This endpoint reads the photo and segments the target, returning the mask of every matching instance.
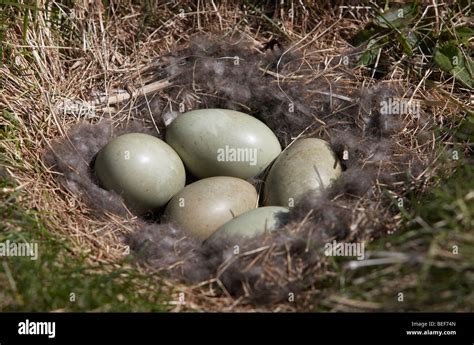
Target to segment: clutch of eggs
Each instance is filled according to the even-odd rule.
[[[340,164],[326,141],[312,138],[297,140],[282,152],[277,137],[264,123],[249,115],[237,111],[222,109],[202,109],[180,114],[167,129],[165,142],[155,137],[141,133],[130,133],[114,138],[98,153],[94,167],[101,186],[122,195],[127,206],[133,211],[139,214],[159,209],[167,204],[162,219],[178,224],[191,236],[203,241],[217,241],[221,239],[236,240],[248,239],[274,230],[279,224],[279,216],[288,212],[288,207],[294,206],[309,189],[319,191],[328,186],[341,174]],[[258,195],[256,189],[245,180],[258,175],[271,166],[264,184],[263,203],[265,207],[258,208]],[[185,187],[186,174],[185,169],[199,180]]]

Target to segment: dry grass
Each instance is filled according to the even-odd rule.
[[[7,170],[27,193],[27,198],[20,201],[27,207],[45,211],[44,219],[51,232],[69,241],[77,253],[85,252],[92,263],[120,262],[127,254],[127,249],[120,239],[122,235],[131,232],[134,219],[127,220],[113,215],[101,220],[90,218],[87,205],[58,186],[53,172],[44,165],[42,155],[56,138],[66,136],[69,128],[83,119],[93,122],[109,115],[117,124],[130,120],[134,115],[117,107],[120,100],[128,99],[134,102],[138,96],[171,86],[169,80],[151,83],[146,71],[156,58],[188,44],[189,38],[199,33],[223,33],[230,36],[238,34],[254,42],[257,50],[273,39],[285,42],[289,49],[302,51],[307,61],[305,79],[310,80],[324,73],[328,79],[341,79],[345,76],[330,63],[349,48],[346,38],[360,30],[371,16],[369,12],[348,10],[341,14],[326,4],[315,5],[294,1],[265,12],[249,4],[243,5],[233,1],[189,1],[154,3],[112,2],[107,9],[99,2],[79,1],[72,8],[52,3],[45,9],[41,3],[38,10],[30,10],[31,20],[25,29],[20,21],[11,27],[4,38],[8,62],[0,66],[0,108],[3,112],[2,125],[11,128],[11,135],[3,139],[1,145]],[[410,66],[418,56],[397,61],[389,59],[383,62],[394,66],[390,75],[385,77],[386,81],[396,82],[415,99],[421,101],[426,112],[431,112],[433,122],[445,128],[454,127],[469,104],[467,89],[459,88],[452,77],[442,75],[435,83],[427,77],[440,73],[434,65],[420,73]],[[259,310],[242,299],[216,295],[215,286],[204,283],[194,286],[182,286],[170,281],[167,286],[177,301],[179,292],[186,292],[186,305],[169,306],[175,310],[206,310],[213,311]],[[420,129],[413,123],[400,135],[400,150],[416,150],[422,158],[437,148],[450,145],[450,135],[429,137],[423,144],[413,140]],[[322,294],[320,289],[312,288],[296,304],[279,304],[270,309],[276,311],[312,310]],[[344,71],[349,74],[345,87],[349,90],[372,85],[376,82],[365,67]],[[435,169],[442,166],[434,159],[430,168],[422,172],[414,182],[421,194],[433,186]],[[70,100],[87,102],[91,107],[84,115],[77,111],[65,112]],[[399,228],[403,218],[401,212],[388,226],[392,233]],[[313,62],[326,62],[326,71],[312,69]],[[351,305],[351,301],[335,297],[338,305]],[[301,77],[275,75],[276,79]],[[371,240],[372,234],[368,233],[364,240]],[[444,18],[436,17],[436,21],[442,22]],[[149,125],[154,125],[150,115]],[[365,305],[369,309],[377,306]]]

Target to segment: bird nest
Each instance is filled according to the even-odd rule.
[[[203,34],[202,26],[189,28],[179,21],[168,27],[164,38],[127,53],[124,39],[132,37],[133,21],[120,18],[105,37],[86,36],[91,49],[85,55],[70,53],[69,60],[58,50],[37,52],[34,62],[19,58],[18,64],[34,72],[26,78],[18,78],[15,71],[3,67],[9,92],[4,97],[4,104],[16,113],[24,125],[20,144],[25,166],[9,170],[21,182],[30,184],[29,206],[51,211],[46,218],[51,231],[70,239],[78,249],[87,251],[92,262],[119,262],[130,254],[135,258],[136,269],[159,272],[174,293],[184,293],[187,303],[176,307],[205,310],[309,310],[328,277],[334,275],[324,251],[325,244],[334,242],[366,244],[376,238],[389,235],[400,227],[403,209],[410,207],[406,193],[423,193],[440,167],[434,148],[450,138],[435,135],[438,119],[433,107],[423,100],[437,97],[411,83],[401,68],[395,67],[390,77],[375,81],[357,62],[362,52],[349,46],[339,35],[348,21],[320,18],[322,23],[304,35],[271,41],[248,24],[247,29],[230,30],[238,19],[230,11],[218,11],[220,21],[206,17],[200,20],[220,24]],[[148,217],[137,217],[128,210],[119,194],[100,188],[91,167],[96,154],[112,137],[129,132],[142,132],[163,138],[168,124],[181,112],[204,108],[225,108],[245,112],[264,122],[277,136],[283,148],[300,138],[314,137],[328,140],[343,166],[342,176],[321,195],[310,191],[293,207],[278,231],[238,244],[223,243],[203,245],[172,224],[161,222],[159,213]],[[31,43],[58,46],[59,39],[37,30],[27,38]],[[100,18],[92,16],[85,24],[75,23],[85,32],[97,27]],[[261,191],[263,174],[249,181]],[[394,112],[394,103],[406,108]],[[181,31],[182,39],[176,40],[176,33]],[[299,32],[307,32],[300,22]]]

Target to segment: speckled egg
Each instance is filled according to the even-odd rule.
[[[94,165],[96,174],[102,187],[112,190],[123,196],[128,207],[137,213],[143,213],[163,206],[177,193],[185,186],[185,170],[181,159],[171,147],[161,140],[153,136],[141,133],[129,133],[117,137],[111,140],[98,154]]]
[[[166,132],[166,142],[176,150],[184,162],[186,167],[195,177],[202,178],[216,176],[231,176],[246,179],[260,174],[281,152],[281,147],[278,140],[272,131],[262,122],[251,116],[241,112],[223,109],[203,109],[186,112],[180,115],[171,123]]]
[[[271,168],[265,182],[264,191],[264,205],[270,205],[291,207],[295,205],[306,192],[313,190],[321,192],[325,188],[341,175],[341,166],[339,161],[327,142],[323,140],[315,138],[299,139],[289,146],[277,159]]]
[[[257,192],[253,185],[240,178],[219,176],[203,179],[186,186],[181,192],[174,196],[166,207],[163,219],[179,225],[192,236],[200,240],[205,240],[221,226],[228,221],[241,214],[255,208],[257,204]]]
[[[210,242],[221,240],[231,240],[250,239],[263,234],[267,231],[274,231],[280,222],[280,215],[290,212],[287,208],[276,206],[268,206],[266,207],[261,207],[244,213],[221,226],[208,240]]]

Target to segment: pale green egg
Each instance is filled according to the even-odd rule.
[[[127,206],[136,213],[143,213],[163,206],[177,193],[185,186],[185,170],[181,159],[171,147],[161,140],[153,136],[141,133],[129,133],[117,137],[111,140],[98,154],[95,163],[95,172],[102,186],[107,189],[115,191],[123,197]]]
[[[195,177],[202,178],[216,176],[231,176],[246,179],[260,174],[281,152],[281,147],[278,140],[272,131],[264,123],[253,117],[241,112],[223,109],[203,109],[186,112],[180,115],[171,123],[166,132],[166,142],[176,150],[182,159],[186,167]]]
[[[259,235],[275,230],[281,220],[278,216],[289,212],[288,208],[276,206],[269,206],[265,207],[261,207],[244,213],[221,226],[208,240],[210,242],[221,240],[233,240],[250,239]]]
[[[241,214],[255,208],[257,204],[257,192],[254,186],[244,180],[234,177],[221,176],[203,179],[186,186],[182,191],[173,197],[167,206],[162,220],[175,223],[182,227],[191,236],[201,240],[205,240],[221,226],[228,221]]]
[[[306,192],[311,191],[318,193],[322,192],[326,188],[336,179],[342,174],[341,166],[335,154],[327,142],[316,138],[298,139],[288,147],[276,160],[270,170],[266,179],[264,189],[264,205],[271,206],[269,205],[292,207],[297,203]]]

